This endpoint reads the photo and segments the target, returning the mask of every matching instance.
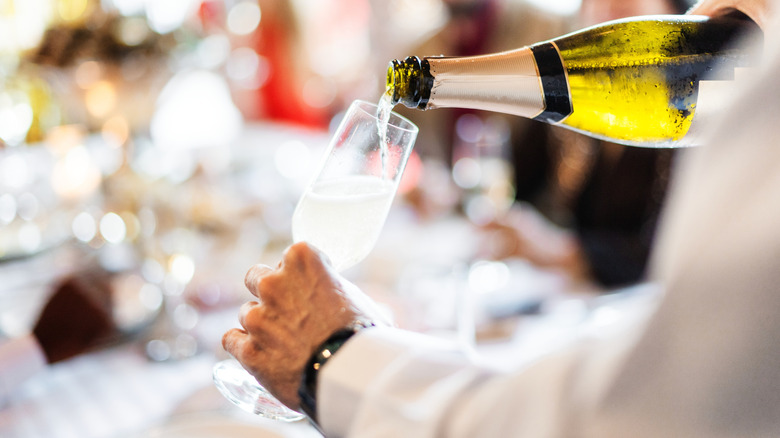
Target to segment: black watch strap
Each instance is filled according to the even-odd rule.
[[[302,380],[298,391],[302,411],[313,421],[318,424],[317,411],[317,404],[316,400],[318,375],[320,370],[342,345],[348,341],[361,327],[351,327],[339,330],[334,333],[324,342],[317,348],[307,363],[302,374]]]

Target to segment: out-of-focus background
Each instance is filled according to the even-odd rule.
[[[580,4],[575,0],[536,2],[509,1],[371,0],[1,0],[0,15],[0,257],[3,279],[0,330],[12,336],[28,330],[41,305],[30,290],[45,296],[53,280],[93,265],[114,275],[114,285],[144,296],[141,305],[154,309],[168,297],[184,306],[212,306],[244,295],[242,277],[248,266],[256,262],[275,264],[280,251],[290,243],[290,217],[298,196],[310,178],[328,139],[328,131],[352,99],[377,101],[383,91],[387,61],[405,56],[463,52],[457,45],[436,47],[452,40],[477,41],[494,26],[508,26],[494,19],[473,30],[456,22],[490,8],[520,9],[503,36],[505,49],[559,35]],[[458,119],[457,139],[444,130],[426,129],[424,117],[414,111],[398,108],[423,127],[398,200],[398,220],[424,224],[455,214],[483,223],[512,201],[511,172],[506,159],[507,124],[497,115],[484,121],[470,114]],[[368,262],[364,269],[383,271],[385,266]],[[454,34],[462,30],[474,34],[469,39]]]
[[[51,365],[0,401],[0,437],[95,437],[134,436],[183,412],[236,410],[211,393],[210,366],[225,355],[219,343],[223,331],[237,324],[237,307],[250,297],[243,287],[243,275],[252,263],[276,264],[284,248],[291,243],[290,221],[294,206],[313,173],[335,123],[352,99],[378,101],[383,91],[387,61],[412,55],[468,55],[509,49],[561,35],[583,24],[577,0],[0,0],[0,340],[47,333],[52,344],[75,321],[99,320],[95,344],[45,346]],[[545,309],[559,323],[580,323],[587,305],[570,295],[602,290],[598,281],[587,281],[556,263],[535,263],[535,257],[499,257],[507,240],[485,228],[512,208],[518,187],[511,143],[517,131],[513,119],[494,114],[445,110],[424,113],[397,108],[422,128],[386,228],[370,258],[344,274],[377,300],[402,328],[459,338],[489,350],[493,342],[511,339],[530,320],[519,317]],[[588,148],[557,154],[556,186],[535,206],[553,221],[523,219],[541,232],[571,223],[570,215],[559,207],[592,155]],[[303,436],[310,432],[302,426],[267,436]],[[566,246],[565,242],[541,238],[541,246]]]

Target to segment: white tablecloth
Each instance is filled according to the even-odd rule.
[[[244,413],[224,400],[214,387],[211,378],[211,369],[217,358],[208,353],[180,361],[157,363],[148,361],[143,354],[142,345],[133,343],[89,354],[56,364],[25,384],[13,397],[11,403],[0,410],[0,438],[133,438],[163,436],[188,436],[188,431],[181,426],[188,423],[199,427],[198,434],[189,430],[189,436],[236,437],[234,433],[239,425],[248,430],[255,430],[255,437],[316,437],[321,436],[305,422],[289,424],[264,419]],[[195,423],[187,418],[197,418],[200,424]],[[224,423],[224,434],[217,432]],[[207,418],[209,423],[207,428],[203,423]]]

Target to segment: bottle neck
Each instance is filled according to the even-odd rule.
[[[571,113],[571,108],[565,74],[560,57],[554,45],[547,44],[551,47],[534,46],[493,54],[470,57],[429,57],[425,59],[429,64],[434,81],[426,109],[449,107],[471,108],[517,115],[529,118],[538,118],[552,122],[560,121]]]
[[[391,93],[391,102],[394,104],[401,103],[406,106],[411,108],[426,109],[430,96],[431,90],[433,86],[434,79],[430,73],[428,61],[417,57],[407,57],[404,61],[395,60],[391,61],[388,67],[386,89]]]

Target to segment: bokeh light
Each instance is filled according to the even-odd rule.
[[[151,137],[156,146],[163,148],[178,149],[187,149],[219,146],[228,144],[237,137],[243,123],[242,115],[234,104],[226,81],[215,73],[203,70],[182,72],[173,77],[166,85],[158,100],[158,107],[151,121],[150,128]]]
[[[495,291],[507,285],[511,275],[509,268],[505,263],[496,261],[478,261],[471,266],[468,273],[468,282],[471,289],[481,293],[485,293]]]
[[[188,284],[192,279],[195,272],[195,264],[191,257],[185,254],[176,254],[171,257],[169,264],[169,268],[170,272],[175,279],[182,284]]]
[[[230,32],[237,35],[248,35],[256,30],[261,20],[261,10],[257,3],[253,1],[243,1],[234,5],[229,11],[227,19],[227,26]]]
[[[128,16],[139,15],[144,13],[145,7],[147,0],[103,0],[106,4],[114,7],[121,15]]]
[[[97,118],[102,118],[107,116],[115,109],[117,102],[117,97],[116,86],[110,81],[102,80],[97,82],[88,89],[85,96],[85,104],[87,109],[91,115]]]
[[[59,0],[58,3],[57,10],[61,19],[65,21],[76,21],[82,18],[85,14],[89,5],[89,0]]]
[[[20,50],[30,49],[38,45],[48,25],[51,21],[54,13],[53,4],[50,0],[6,0],[2,1],[3,8],[9,9],[12,13],[4,11],[0,15],[0,53],[18,52]]]
[[[57,161],[52,172],[51,180],[51,184],[55,192],[63,198],[68,199],[72,199],[84,197],[93,193],[99,186],[102,179],[100,171],[86,147],[81,145],[71,149],[63,158]]]
[[[473,158],[466,157],[458,160],[453,166],[452,174],[454,182],[460,187],[466,189],[476,188],[479,184],[482,176],[482,172],[479,163]]]
[[[117,213],[109,212],[102,217],[99,224],[100,233],[107,242],[117,244],[122,242],[126,236],[126,226],[123,220]]]
[[[97,224],[93,216],[86,212],[80,212],[73,220],[71,228],[73,234],[79,241],[88,242],[95,238],[97,231]]]
[[[41,204],[38,198],[30,192],[26,192],[19,195],[17,199],[17,215],[24,220],[29,221],[33,221],[38,215],[41,209]]]
[[[120,22],[117,34],[118,39],[124,44],[131,47],[139,45],[149,38],[151,31],[146,21],[141,17],[127,17]]]
[[[228,37],[224,35],[210,35],[199,42],[196,51],[196,55],[200,66],[204,68],[213,68],[217,67],[226,61],[230,55],[231,43]]]
[[[3,157],[0,161],[0,186],[17,189],[24,187],[31,183],[33,177],[33,173],[28,163],[23,154],[11,154]]]
[[[165,268],[157,261],[151,258],[145,258],[141,265],[141,272],[143,276],[148,282],[156,284],[160,284],[164,281],[165,277]]]
[[[29,253],[35,252],[41,247],[42,239],[40,227],[34,223],[26,223],[19,228],[18,235],[19,247],[23,250]]]
[[[192,15],[200,2],[197,0],[169,0],[165,1],[155,0],[145,2],[145,10],[147,20],[151,29],[160,34],[167,34],[181,27],[188,17]]]
[[[256,89],[261,87],[269,80],[271,68],[266,58],[259,55],[251,48],[243,47],[239,47],[232,51],[227,59],[225,69],[227,77],[238,86],[244,89]]]
[[[16,215],[17,206],[15,198],[11,195],[7,193],[0,195],[0,224],[7,224],[11,223],[14,219]]]
[[[141,228],[140,221],[136,215],[128,211],[120,213],[120,217],[125,225],[126,229],[125,238],[128,240],[133,240],[137,238],[140,234]]]
[[[12,146],[17,145],[24,140],[33,122],[33,111],[28,98],[23,92],[16,90],[8,90],[0,94],[0,139]]]
[[[129,139],[130,133],[130,128],[126,118],[120,115],[118,115],[107,119],[102,128],[102,133],[104,140],[106,140],[109,145],[122,145]]]

